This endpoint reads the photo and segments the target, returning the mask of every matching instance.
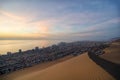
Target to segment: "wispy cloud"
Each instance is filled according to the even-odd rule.
[[[2,15],[13,20],[24,21],[26,20],[25,17],[15,15],[15,14],[8,12],[0,10],[0,15]]]
[[[9,0],[4,0],[6,1],[0,1],[2,4],[0,10],[0,38],[4,37],[5,36],[11,38],[9,37],[14,37],[19,38],[17,37],[24,38],[28,36],[28,37],[42,39],[40,38],[62,39],[67,39],[65,38],[72,39],[78,39],[82,38],[87,39],[91,37],[101,36],[102,39],[103,33],[107,32],[107,34],[111,32],[115,33],[115,34],[111,36],[115,36],[118,27],[120,22],[120,19],[118,15],[118,6],[116,2],[114,3],[111,2],[113,1],[105,0],[107,1],[99,0],[92,0],[94,1],[88,0],[84,0],[64,1],[57,1],[55,0],[51,1],[47,0],[47,1],[32,0],[28,1],[26,0],[22,0],[18,1],[14,0],[10,2]]]

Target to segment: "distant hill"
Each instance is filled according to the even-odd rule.
[[[113,38],[109,41],[114,42],[120,42],[120,37],[115,37],[117,38]]]

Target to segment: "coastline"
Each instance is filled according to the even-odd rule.
[[[91,60],[87,54],[88,53],[84,53],[84,51],[82,54],[78,52],[79,53],[72,53],[66,56],[59,58],[55,60],[49,61],[51,62],[47,61],[49,62],[44,62],[40,64],[35,65],[31,67],[20,69],[22,70],[18,70],[9,74],[6,74],[2,77],[5,77],[2,79],[9,80],[22,80],[20,79],[25,80],[29,80],[33,78],[35,78],[36,79],[34,80],[44,79],[42,80],[47,79],[44,77],[47,76],[52,80],[54,80],[54,79],[54,77],[52,75],[51,77],[45,74],[43,73],[45,72],[50,73],[52,73],[50,72],[54,73],[54,75],[55,75],[59,76],[55,78],[56,79],[63,77],[64,79],[63,75],[64,76],[67,74],[62,75],[62,71],[60,74],[59,71],[60,73],[59,69],[62,69],[63,73],[68,69],[70,70],[67,71],[71,71],[72,70],[72,72],[70,73],[68,73],[68,75],[72,75],[74,72],[76,75],[73,76],[73,78],[77,75],[79,75],[80,77],[76,77],[78,78],[76,80],[82,79],[86,79],[85,76],[86,74],[87,76],[91,74],[91,72],[95,73],[95,71],[98,71],[98,74],[96,75],[96,77],[93,77],[93,75],[89,76],[92,80],[94,78],[99,79],[97,78],[98,76],[99,75],[101,75],[99,73],[103,73],[102,74],[103,75],[104,75],[104,77],[102,76],[99,76],[100,78],[100,79],[104,80],[105,78],[106,75],[107,76],[106,80],[107,79],[115,80],[113,76],[108,73],[101,67]],[[104,55],[102,51],[101,52],[100,48],[103,49],[104,49],[104,46],[99,46],[98,50],[96,52],[96,48],[90,49],[91,52],[95,52],[93,54],[97,56],[101,55],[102,54]],[[57,66],[55,65],[64,66],[64,67],[61,67],[63,68],[59,67],[53,68],[52,71],[51,70],[52,67]],[[78,69],[76,68],[75,68],[75,65],[81,67]],[[89,67],[90,67],[91,64],[91,69],[87,70],[85,70]],[[85,73],[83,73],[79,72],[82,70],[83,70],[85,71],[81,71]],[[74,67],[70,69],[70,65],[71,66]],[[76,69],[77,69],[78,73],[76,74]],[[45,75],[40,77],[40,75],[40,73],[41,75]],[[81,77],[81,74],[83,76],[85,77]],[[57,73],[56,71],[57,69],[58,71]],[[65,79],[62,80],[66,80],[66,76]],[[78,58],[75,60],[73,59]],[[69,65],[69,66],[69,67],[66,67],[67,66]],[[97,69],[102,68],[99,70]],[[98,65],[99,67],[99,68],[97,67]],[[96,68],[96,70],[93,69]],[[36,77],[37,76],[38,77],[37,78],[34,77]],[[97,52],[99,51],[100,53]],[[19,76],[21,77],[16,77]],[[55,69],[55,73],[54,72]],[[48,74],[50,75],[52,74]],[[30,74],[31,76],[29,76]],[[39,76],[38,76],[36,75],[39,75]],[[31,77],[32,75],[33,77]],[[89,66],[86,66],[87,65]],[[90,72],[87,72],[88,71]]]

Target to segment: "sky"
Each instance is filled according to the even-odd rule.
[[[0,0],[0,40],[9,39],[57,39],[80,40],[106,40],[117,37],[120,37],[120,14],[120,1],[118,0]]]

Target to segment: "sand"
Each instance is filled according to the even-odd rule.
[[[114,63],[120,64],[120,42],[114,42],[109,46],[111,47],[109,47],[104,50],[105,52],[106,53],[100,56],[101,57],[105,59]]]
[[[73,57],[74,56],[70,55],[65,57],[54,61],[41,63],[41,64],[34,65],[33,67],[25,68],[14,72],[10,73],[7,75],[0,76],[0,80],[2,79],[3,80],[13,80],[19,76],[21,76],[31,73],[35,72],[39,70],[40,71],[51,66],[56,64],[67,60]]]
[[[8,80],[115,80],[112,76],[99,66],[92,61],[88,56],[86,52],[85,54],[80,55],[76,57],[71,58],[67,60],[59,62],[60,63],[55,64],[46,68],[42,68],[39,66],[36,67],[36,66],[33,67],[28,69],[17,71],[6,76],[7,79],[8,77]],[[43,67],[47,65],[42,65]]]

